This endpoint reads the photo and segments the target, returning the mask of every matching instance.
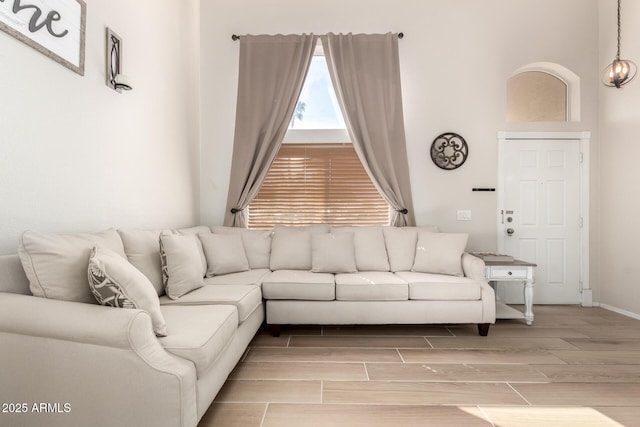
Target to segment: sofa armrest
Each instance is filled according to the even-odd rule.
[[[489,323],[493,324],[496,320],[496,312],[495,293],[493,288],[485,281],[483,281],[481,289],[481,299],[483,302],[483,318],[482,323]]]
[[[0,297],[0,331],[8,333],[88,344],[98,345],[126,349],[133,349],[145,346],[147,341],[152,338],[146,329],[146,313],[141,310],[134,310],[116,309],[99,305],[62,301],[37,297],[3,293]]]
[[[463,271],[465,276],[477,280],[481,280],[486,281],[485,276],[485,265],[484,261],[480,258],[473,255],[469,253],[465,252],[462,256],[462,263]]]
[[[165,351],[153,333],[150,316],[142,310],[119,309],[97,305],[61,301],[0,292],[0,339],[3,343],[0,355],[0,384],[0,400],[4,402],[28,403],[28,413],[6,415],[9,425],[14,421],[31,425],[83,425],[90,419],[92,425],[162,425],[191,426],[197,423],[195,368],[192,363],[174,356]],[[52,414],[34,411],[31,405],[36,403],[57,403],[69,412]]]

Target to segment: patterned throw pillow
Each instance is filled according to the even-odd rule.
[[[94,247],[91,252],[88,269],[89,286],[96,300],[102,305],[123,308],[141,309],[146,311],[151,317],[154,333],[158,336],[167,336],[166,323],[160,309],[159,299],[153,286],[147,277],[115,252],[105,248]]]

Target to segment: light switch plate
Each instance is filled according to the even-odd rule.
[[[457,220],[460,221],[471,221],[472,219],[472,211],[470,210],[457,210]]]

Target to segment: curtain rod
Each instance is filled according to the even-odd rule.
[[[235,34],[232,34],[231,39],[234,41],[238,41],[240,38],[240,36]],[[404,33],[403,32],[399,32],[397,36],[398,36],[399,39],[403,39],[404,35]]]

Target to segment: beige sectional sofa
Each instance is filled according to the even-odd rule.
[[[13,405],[0,417],[1,424],[23,426],[111,426],[115,425],[196,426],[265,319],[274,329],[287,324],[374,324],[477,323],[482,336],[495,321],[494,293],[484,278],[484,263],[464,251],[467,235],[439,233],[432,227],[333,227],[317,225],[307,227],[280,227],[267,231],[199,227],[177,230],[110,230],[94,233],[52,234],[25,232],[19,243],[19,255],[0,256],[0,384],[0,401]]]

